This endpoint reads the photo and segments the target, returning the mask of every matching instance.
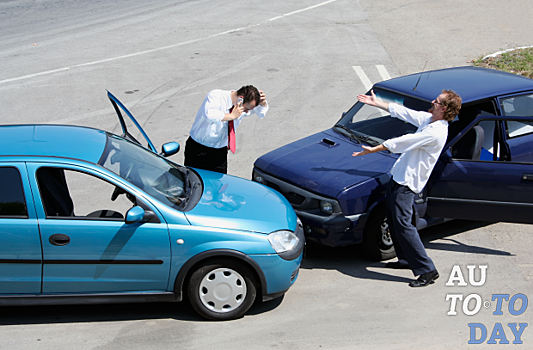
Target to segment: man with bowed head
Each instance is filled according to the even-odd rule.
[[[363,150],[352,154],[353,158],[385,150],[395,153],[402,153],[391,169],[392,178],[389,183],[386,196],[387,218],[398,261],[386,263],[388,268],[401,269],[411,269],[418,278],[408,284],[412,287],[422,287],[433,283],[439,276],[432,259],[428,256],[415,226],[412,223],[414,196],[421,192],[426,184],[445,144],[448,132],[448,125],[460,111],[462,101],[459,95],[451,90],[443,90],[439,96],[432,102],[432,107],[428,112],[411,110],[401,105],[380,101],[372,90],[370,95],[359,95],[358,100],[363,103],[380,108],[389,112],[391,116],[412,124],[419,128],[416,132],[387,140],[378,146],[372,147],[363,145]]]
[[[208,93],[198,111],[185,146],[185,157],[184,164],[188,166],[227,174],[227,159],[228,149],[235,153],[236,145],[235,132],[243,117],[255,114],[262,119],[268,110],[268,104],[264,93],[253,86],[249,85],[241,87],[238,91],[213,90]]]

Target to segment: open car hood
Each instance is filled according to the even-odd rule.
[[[145,132],[133,116],[125,106],[111,93],[107,91],[108,96],[116,112],[120,122],[123,132],[122,137],[149,149],[150,150],[155,153],[157,153],[156,149],[151,141]],[[147,143],[147,146],[144,145],[132,136],[132,134],[127,130],[127,125],[121,112],[121,110],[127,115],[145,139]]]

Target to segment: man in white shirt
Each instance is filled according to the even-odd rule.
[[[235,132],[243,117],[255,114],[262,119],[268,110],[268,104],[264,93],[253,86],[249,85],[241,87],[238,91],[211,90],[205,98],[197,114],[185,146],[185,165],[191,167],[214,171],[227,174],[227,154],[231,144],[232,152],[235,152]]]
[[[408,286],[415,287],[427,286],[440,276],[439,275],[432,260],[427,254],[416,228],[412,223],[414,196],[421,192],[426,184],[445,144],[448,132],[448,123],[452,121],[459,112],[462,101],[459,95],[450,90],[444,90],[432,103],[432,108],[427,112],[411,110],[401,105],[379,101],[372,90],[370,95],[358,95],[360,102],[389,111],[392,116],[417,126],[418,130],[414,133],[387,140],[380,145],[373,147],[363,145],[363,151],[351,154],[355,157],[386,150],[401,154],[390,171],[392,176],[386,195],[387,209],[387,216],[392,239],[399,261],[387,263],[387,267],[399,269],[410,268],[418,279],[411,281]]]

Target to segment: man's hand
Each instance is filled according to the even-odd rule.
[[[377,106],[377,102],[378,102],[376,95],[374,93],[372,89],[371,92],[371,96],[362,94],[357,97],[360,102],[373,106]]]
[[[260,105],[262,105],[264,107],[268,106],[267,105],[266,97],[263,91],[259,90],[260,94]]]
[[[363,151],[357,152],[353,152],[352,157],[356,157],[361,156],[368,154],[377,152],[387,150],[387,148],[381,144],[380,145],[373,147],[362,145]]]
[[[352,157],[362,156],[373,152],[371,152],[372,147],[367,146],[363,145],[363,147],[362,145],[363,151],[357,152],[353,152]]]
[[[389,104],[379,100],[378,99],[374,93],[372,89],[371,92],[370,90],[371,94],[370,96],[366,95],[358,95],[358,100],[363,103],[380,108],[384,110],[389,111]]]
[[[243,105],[242,102],[241,103],[234,107],[231,113],[230,114],[230,119],[228,120],[233,120],[239,118],[242,114],[244,111]]]

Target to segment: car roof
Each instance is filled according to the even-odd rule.
[[[431,101],[437,97],[443,89],[451,89],[461,96],[463,104],[492,97],[509,94],[517,93],[529,90],[533,90],[533,80],[528,78],[513,74],[491,69],[469,66],[465,66],[424,72],[395,78],[378,83],[373,86],[398,92],[427,101]]]
[[[0,127],[0,156],[36,156],[59,157],[73,158],[95,163],[100,159],[106,145],[107,135],[105,131],[86,127],[58,125],[5,125]]]

